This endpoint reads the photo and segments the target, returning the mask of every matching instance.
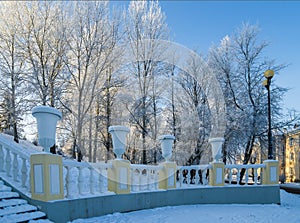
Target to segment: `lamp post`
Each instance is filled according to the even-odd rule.
[[[272,140],[271,123],[271,106],[270,91],[271,79],[272,79],[274,75],[274,71],[272,70],[266,70],[264,73],[264,77],[267,78],[263,81],[263,85],[266,87],[268,94],[268,159],[273,159],[273,149]]]

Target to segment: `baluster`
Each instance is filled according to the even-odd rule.
[[[155,168],[153,168],[152,177],[152,189],[155,190],[155,182],[156,184],[155,176],[158,170]]]
[[[141,183],[142,191],[148,190],[147,189],[148,185],[147,184],[148,173],[148,169],[143,169],[142,172],[141,179]]]
[[[21,177],[22,187],[26,187],[27,175],[27,171],[26,160],[25,158],[21,158],[22,160],[21,175]]]
[[[4,153],[2,145],[0,145],[0,172],[4,172]]]
[[[195,185],[200,184],[200,179],[199,172],[199,168],[196,168],[195,172],[196,170],[195,175]]]
[[[154,180],[154,186],[155,190],[158,190],[159,188],[159,177],[158,173],[159,175],[159,170],[157,170],[155,171]]]
[[[130,166],[130,175],[131,187],[131,191],[134,191],[134,170],[132,166]]]
[[[144,189],[144,174],[143,169],[140,169],[139,182],[139,191],[143,191]]]
[[[13,153],[13,158],[14,156],[13,161],[13,179],[16,183],[17,182],[19,181],[18,177],[19,165],[17,157],[18,155],[15,153]]]
[[[153,170],[152,181],[153,179],[152,185],[154,186],[152,186],[154,191],[155,189],[156,191],[156,177],[158,170],[156,169]]]
[[[94,171],[92,167],[89,167],[90,173],[90,177],[89,182],[90,180],[89,184],[90,182],[90,193],[93,194],[95,193],[94,186],[95,186]]]
[[[232,180],[232,169],[229,169],[229,180],[228,178],[229,184],[231,184]]]
[[[69,191],[70,193],[68,185],[69,183],[69,170],[68,166],[63,166],[65,170],[65,174],[63,174],[64,178],[64,187],[66,195],[66,198],[70,198],[71,197]]]
[[[102,174],[103,172],[102,176],[103,174],[103,182],[104,192],[107,192],[108,190],[108,168],[112,168],[110,167],[102,169],[103,170]]]
[[[142,170],[139,168],[138,182],[138,191],[142,191]]]
[[[249,175],[249,168],[246,168],[246,173],[245,177],[246,185],[248,185]]]
[[[239,184],[240,178],[240,169],[237,169],[237,184]]]
[[[72,167],[66,166],[66,172],[67,170],[65,181],[66,179],[66,197],[68,198],[72,198],[71,189],[72,182],[70,181],[72,181],[71,172]]]
[[[257,185],[257,168],[253,168],[254,174],[253,172],[254,176],[254,184]]]
[[[147,190],[150,191],[152,187],[152,182],[151,184],[152,180],[152,170],[149,166],[147,174]]]
[[[157,170],[155,169],[154,168],[151,176],[152,182],[152,189],[155,190],[155,177]]]
[[[6,173],[9,178],[11,175],[10,171],[11,173],[11,159],[10,152],[8,148],[6,148],[6,161],[5,159],[6,167]]]
[[[154,169],[150,169],[148,175],[148,190],[154,190],[154,174],[155,170]]]
[[[136,181],[137,177],[137,169],[134,167],[132,167],[131,170],[131,189],[134,193],[135,192],[137,191],[137,187],[136,183],[137,179]]]
[[[98,177],[99,183],[99,189],[100,193],[104,193],[105,192],[104,187],[104,176],[102,175],[103,169],[102,170],[100,166],[99,173],[99,179]]]
[[[179,175],[180,187],[182,187],[183,179],[183,169],[179,169]]]
[[[206,185],[207,184],[206,173],[207,169],[202,169],[201,173],[202,175],[202,179],[203,185]]]
[[[190,186],[191,180],[191,172],[190,174],[191,170],[189,168],[187,171],[187,182],[188,186]]]
[[[83,171],[83,167],[77,167],[79,172],[78,179],[78,184],[79,194],[82,195],[83,195],[84,191],[84,182]]]

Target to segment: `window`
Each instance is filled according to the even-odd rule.
[[[292,152],[290,152],[290,160],[294,160],[294,153]]]

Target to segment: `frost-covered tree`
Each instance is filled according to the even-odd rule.
[[[187,160],[187,164],[199,164],[202,157],[204,153],[207,148],[207,141],[210,131],[210,113],[204,87],[199,81],[195,79],[195,76],[200,76],[201,69],[198,64],[193,63],[194,61],[191,62],[190,65],[193,72],[192,74],[182,73],[178,79],[178,81],[184,92],[182,93],[181,97],[185,98],[183,106],[185,106],[184,110],[188,110],[191,115],[192,116],[186,115],[184,119],[185,121],[189,121],[189,127],[191,131],[185,130],[185,137],[189,137],[190,147],[193,146],[189,159]]]
[[[26,60],[26,66],[28,70],[26,79],[29,85],[34,91],[32,95],[37,101],[43,105],[57,106],[57,100],[56,96],[60,94],[64,82],[62,76],[62,71],[64,67],[63,58],[66,53],[66,48],[65,35],[66,27],[65,16],[62,3],[58,2],[37,1],[35,2],[21,2],[17,8],[18,10],[18,22],[22,28],[21,43],[22,43],[23,55]]]
[[[135,132],[141,136],[141,161],[144,165],[148,162],[147,157],[147,138],[149,141],[152,137],[156,142],[157,128],[157,91],[158,93],[156,80],[159,74],[159,64],[155,61],[162,50],[159,45],[155,45],[152,41],[145,42],[142,40],[160,39],[164,40],[168,38],[168,31],[165,21],[165,17],[157,1],[131,1],[129,5],[126,20],[126,34],[129,45],[136,58],[130,70],[132,83],[133,83],[136,90],[132,96],[134,102],[131,106],[127,105],[128,110],[131,116],[131,124],[136,128]],[[150,135],[151,129],[154,130]]]
[[[17,2],[5,2],[1,4],[0,11],[0,65],[1,80],[0,85],[0,93],[2,97],[1,112],[3,129],[11,131],[14,137],[14,141],[19,142],[19,124],[21,117],[24,113],[26,108],[26,91],[24,85],[25,59],[20,46],[20,27],[17,21],[18,14],[16,10],[17,6]]]
[[[76,2],[70,7],[69,16],[70,20],[68,25],[66,41],[67,41],[68,52],[64,60],[67,71],[70,77],[68,82],[66,98],[62,102],[65,108],[70,115],[69,120],[69,127],[76,142],[80,161],[82,156],[88,155],[91,150],[85,148],[85,141],[90,140],[88,136],[93,137],[90,133],[84,131],[85,124],[92,120],[94,114],[91,110],[96,97],[100,94],[102,86],[105,82],[105,73],[112,59],[112,52],[118,39],[118,30],[116,24],[110,21],[108,2]],[[92,129],[92,126],[87,127]]]
[[[210,65],[216,74],[222,86],[226,102],[227,116],[227,129],[225,134],[226,142],[224,146],[225,155],[224,160],[228,159],[232,161],[236,161],[236,156],[242,154],[242,162],[245,164],[249,163],[255,142],[262,139],[266,136],[267,122],[267,99],[265,90],[262,85],[263,75],[264,71],[268,69],[273,69],[278,74],[285,65],[276,65],[274,60],[266,58],[264,54],[268,43],[259,39],[259,28],[253,25],[245,24],[231,36],[226,36],[221,42],[220,46],[212,47],[209,56],[209,61]],[[272,100],[273,122],[276,123],[280,114],[280,102],[285,91],[286,90],[277,86],[273,83],[272,94]]]
[[[115,112],[121,110],[115,103],[116,98],[119,92],[119,89],[123,87],[124,83],[122,76],[114,73],[113,70],[113,65],[105,71],[105,75],[103,77],[105,81],[101,89],[101,93],[96,96],[95,107],[96,114],[95,119],[95,132],[97,140],[101,142],[99,144],[95,142],[94,145],[95,149],[94,150],[93,160],[96,158],[96,148],[97,144],[104,147],[104,159],[106,162],[114,157],[112,150],[112,144],[111,137],[108,131],[108,129],[114,122],[117,126],[116,116]]]

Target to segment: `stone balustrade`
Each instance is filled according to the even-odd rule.
[[[178,166],[177,169],[177,187],[180,187],[202,185],[204,186],[208,184],[208,177],[209,169],[212,167],[209,165],[193,165],[189,166]]]
[[[9,137],[4,135],[5,134],[0,134],[0,174],[5,178],[9,179],[9,183],[13,184],[18,186],[23,193],[28,194],[30,193],[30,153],[27,151],[33,152],[32,150],[28,150],[22,146],[12,141]]]
[[[245,172],[242,182],[247,185],[274,184],[278,183],[276,174],[278,170],[276,161],[267,161],[262,164],[238,165],[217,163],[219,166],[215,169],[215,163],[205,165],[177,166],[172,162],[164,162],[159,165],[149,165],[129,164],[129,180],[128,184],[130,188],[129,193],[138,193],[148,191],[154,191],[171,188],[202,187],[208,185],[215,186],[210,181],[209,173],[213,176],[221,172],[221,185],[237,183],[240,181],[240,175],[243,168]],[[113,161],[106,163],[96,163],[78,162],[73,160],[63,159],[62,162],[63,175],[62,179],[63,189],[63,197],[69,199],[103,195],[117,193],[114,191],[110,191],[108,185],[109,177],[108,173],[112,166]],[[32,185],[30,185],[30,155],[41,153],[40,148],[24,148],[24,146],[16,143],[2,134],[0,134],[0,176],[9,183],[16,186],[20,191],[31,197],[32,189]],[[160,175],[165,174],[167,184],[174,180],[176,183],[175,187],[160,187]],[[265,179],[262,179],[262,171]],[[175,167],[175,172],[171,169]]]
[[[132,164],[130,165],[131,179],[131,192],[147,191],[159,190],[158,180],[159,172],[162,168],[161,166],[147,165]]]
[[[106,193],[108,192],[107,181],[107,170],[112,166],[109,164],[101,163],[97,163],[93,164],[85,162],[78,162],[71,160],[64,160],[63,165],[64,193],[66,198],[73,199],[71,198],[81,197],[89,195],[94,195]]]
[[[233,164],[231,165],[225,165],[225,180],[230,184],[234,183],[238,183],[241,181],[242,184],[246,184],[247,185],[252,184],[256,185],[261,183],[261,176],[258,174],[263,172],[263,169],[267,166],[264,164],[257,164],[239,165]],[[244,168],[245,172],[242,180],[240,179],[241,175],[241,172]]]

